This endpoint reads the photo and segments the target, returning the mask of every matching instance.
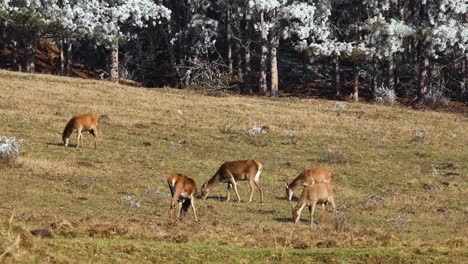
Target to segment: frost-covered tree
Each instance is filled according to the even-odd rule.
[[[35,52],[36,41],[46,34],[49,30],[54,21],[53,11],[56,6],[54,0],[41,1],[37,0],[5,0],[0,3],[0,19],[5,28],[6,34],[8,36],[12,52],[14,68],[21,71],[21,67],[17,65],[17,51],[20,45],[25,49],[24,69],[28,72],[35,72],[35,66],[34,60]]]
[[[330,6],[329,1],[300,1],[278,0],[263,0],[261,1],[249,0],[249,8],[251,17],[257,18],[254,22],[254,28],[259,32],[260,38],[260,49],[259,94],[266,94],[267,90],[267,66],[268,52],[270,56],[269,64],[270,72],[270,96],[276,96],[278,91],[278,73],[277,52],[280,36],[284,39],[291,39],[296,47],[307,45],[309,43],[316,43],[328,38],[330,31],[328,23],[328,18],[330,14]]]
[[[278,44],[278,34],[280,26],[278,12],[282,8],[287,4],[287,0],[249,0],[249,17],[258,19],[254,21],[254,29],[260,33],[260,58],[259,81],[259,95],[265,95],[268,89],[267,84],[267,66],[268,52],[270,47],[270,68],[271,72],[270,91],[270,96],[277,96],[278,87],[277,53],[276,51]],[[267,40],[270,34],[270,42]]]
[[[169,19],[171,11],[165,7],[148,0],[131,0],[127,1],[121,0],[94,0],[88,1],[80,0],[84,2],[81,6],[84,14],[89,14],[89,17],[85,18],[79,20],[79,30],[99,43],[110,47],[110,65],[110,79],[113,81],[118,81],[119,75],[119,40],[123,38],[130,38],[133,36],[126,29],[129,27],[146,27],[148,22],[152,21],[154,23],[163,19]]]
[[[388,93],[395,94],[395,71],[396,66],[395,62],[397,54],[402,54],[405,49],[405,39],[415,34],[415,29],[409,24],[405,22],[403,14],[399,13],[402,7],[389,0],[384,1],[370,0],[363,1],[369,17],[363,23],[363,28],[366,33],[365,45],[374,48],[373,57],[374,64],[380,62],[379,65],[386,65],[386,74],[382,74],[386,80],[386,86],[384,86],[374,79],[373,82],[373,92],[377,86],[381,90],[389,89]],[[373,74],[379,75],[374,69]]]
[[[439,58],[447,56],[451,54],[459,54],[466,56],[468,41],[468,24],[466,19],[467,7],[467,2],[463,0],[426,0],[422,1],[411,1],[408,12],[408,19],[416,30],[415,38],[420,48],[419,67],[419,75],[418,94],[420,99],[424,98],[430,91],[429,87],[440,78],[439,69],[432,63]]]

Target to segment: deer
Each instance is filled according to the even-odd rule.
[[[327,211],[326,204],[330,202],[334,211],[336,211],[336,206],[334,198],[335,197],[336,189],[334,185],[326,183],[315,183],[317,184],[305,185],[298,202],[294,207],[291,201],[292,210],[293,222],[298,223],[300,219],[301,212],[306,205],[308,205],[311,216],[311,229],[314,226],[313,217],[316,205],[321,203],[322,207],[323,213],[321,220],[321,224],[323,222],[325,215]]]
[[[237,189],[237,181],[241,181],[248,180],[250,185],[251,190],[250,195],[249,202],[251,202],[253,197],[254,189],[254,185],[257,187],[260,193],[260,202],[263,203],[263,192],[261,183],[260,178],[260,174],[262,173],[263,167],[262,163],[256,160],[240,160],[236,161],[232,161],[223,163],[212,177],[202,185],[201,192],[202,199],[206,199],[213,186],[221,182],[228,184],[228,193],[227,198],[225,202],[229,202],[231,189],[233,187],[237,197],[237,201],[241,203],[241,199]]]
[[[62,134],[62,139],[65,147],[68,147],[69,139],[73,131],[77,131],[77,142],[76,147],[78,150],[81,141],[82,148],[83,146],[82,132],[88,132],[94,136],[95,149],[97,147],[98,131],[100,120],[100,116],[96,114],[92,113],[87,113],[72,117],[65,127],[65,128]]]
[[[299,186],[305,184],[311,184],[323,182],[324,183],[331,183],[332,180],[335,174],[334,170],[332,168],[324,167],[318,167],[314,168],[305,168],[289,185],[287,182],[285,183],[287,200],[291,201],[293,196],[293,191]]]
[[[186,212],[191,205],[194,214],[194,218],[197,223],[198,221],[195,205],[195,198],[197,193],[197,189],[196,184],[194,180],[184,175],[178,173],[174,173],[169,176],[167,180],[171,193],[170,215],[173,219],[174,211],[178,203],[176,219],[179,219],[182,211]]]

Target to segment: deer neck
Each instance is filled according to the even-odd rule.
[[[220,182],[221,180],[220,174],[217,172],[209,181],[208,179],[207,186],[212,186]]]
[[[303,173],[302,173],[292,181],[288,186],[289,189],[293,190],[303,183]]]

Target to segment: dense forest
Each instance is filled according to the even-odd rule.
[[[73,0],[0,0],[0,33],[1,66],[6,69],[29,72],[39,72],[75,76],[78,68],[95,78],[130,81],[149,87],[165,86],[198,88],[213,91],[229,91],[238,93],[277,96],[280,92],[318,90],[321,95],[338,98],[348,97],[356,101],[362,96],[380,102],[392,103],[403,97],[416,104],[446,104],[451,100],[468,101],[467,76],[468,50],[468,23],[467,2],[463,0],[297,0]]]

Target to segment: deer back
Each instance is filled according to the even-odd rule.
[[[261,162],[254,160],[238,160],[240,161],[225,162],[220,168],[218,172],[223,179],[229,176],[229,174],[232,174],[236,180],[245,180],[250,179],[255,177],[257,173],[262,167]]]
[[[333,169],[326,167],[319,167],[317,168],[308,168],[304,169],[303,176],[303,182],[307,184],[311,184],[323,182],[324,183],[331,183],[332,180],[334,176],[334,172]]]

